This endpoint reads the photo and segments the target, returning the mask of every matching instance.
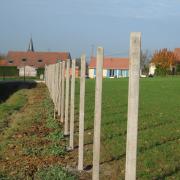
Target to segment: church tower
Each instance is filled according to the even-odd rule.
[[[28,48],[28,51],[33,52],[34,52],[34,49],[32,37],[31,36]]]

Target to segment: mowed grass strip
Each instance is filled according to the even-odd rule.
[[[138,161],[137,163],[138,179],[161,179],[171,177],[178,177],[180,165],[180,149],[178,145],[180,137],[180,93],[179,95],[180,87],[180,77],[164,77],[159,78],[150,78],[140,79],[140,91],[139,114],[139,122],[138,129],[139,127],[138,142]],[[128,79],[103,79],[102,109],[101,144],[101,165],[104,169],[105,164],[111,163],[113,161],[124,165],[120,167],[119,173],[116,175],[123,179],[124,178],[126,137],[127,119],[128,84]],[[95,80],[86,80],[85,112],[85,165],[90,165],[92,162],[93,125],[94,121],[95,84]],[[76,100],[75,104],[76,114],[76,118],[78,118],[79,108],[79,80],[76,83]],[[113,175],[117,169],[109,166],[109,170]],[[153,163],[157,162],[155,168],[151,166],[146,165]],[[101,172],[101,177],[103,178],[102,174],[106,172]],[[173,160],[168,160],[170,156]],[[162,163],[158,163],[161,159]]]

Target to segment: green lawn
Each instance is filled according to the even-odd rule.
[[[170,77],[166,78],[146,78],[140,80],[140,95],[139,118],[138,150],[137,175],[139,179],[178,179],[180,168],[180,78],[176,77]],[[108,177],[108,171],[110,177],[120,177],[120,179],[124,179],[125,163],[126,129],[127,123],[127,111],[128,79],[104,79],[103,82],[102,109],[101,150],[101,159],[100,176],[101,178]],[[94,112],[94,102],[95,98],[94,94],[95,88],[95,80],[86,80],[85,114],[85,127],[86,131],[85,144],[85,165],[92,164],[92,150],[93,134]],[[76,96],[75,109],[76,120],[78,120],[79,94],[79,80],[76,83]]]

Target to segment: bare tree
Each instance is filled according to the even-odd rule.
[[[145,51],[141,51],[140,67],[141,73],[141,74],[148,75],[149,67],[149,63],[151,59],[152,55],[151,54],[148,50],[143,50]]]

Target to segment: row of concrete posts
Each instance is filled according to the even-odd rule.
[[[56,64],[49,65],[45,67],[45,82],[49,90],[50,94],[54,104],[54,119],[57,113],[60,123],[63,123],[65,136],[69,135],[69,147],[72,151],[74,148],[74,116],[75,86],[75,72],[76,60],[74,59],[70,62],[69,58],[68,60],[60,62]],[[133,32],[130,36],[129,66],[129,78],[128,101],[128,113],[127,132],[126,155],[126,165],[125,180],[136,180],[136,168],[137,146],[138,119],[139,89],[140,56],[141,48],[141,33],[137,32]],[[93,169],[92,180],[99,180],[100,149],[101,118],[102,92],[103,68],[104,51],[102,47],[97,47],[96,70],[96,77],[95,100],[94,123],[93,155]],[[78,166],[78,170],[81,171],[83,170],[84,149],[84,126],[85,92],[85,82],[86,62],[86,58],[84,54],[81,57],[80,87],[80,95],[79,118],[79,137]],[[71,75],[70,72],[70,66],[71,68]]]

